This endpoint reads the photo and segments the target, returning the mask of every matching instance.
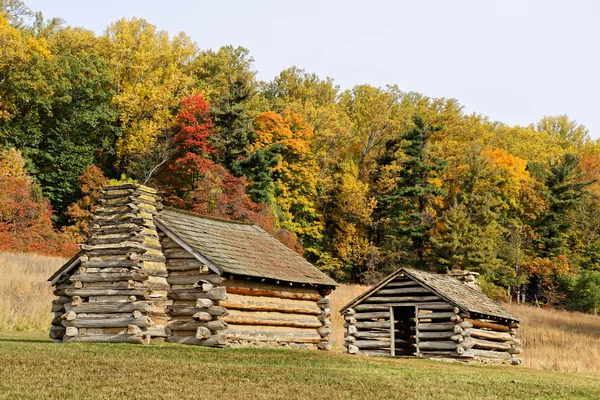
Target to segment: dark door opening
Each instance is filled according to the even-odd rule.
[[[394,356],[410,356],[415,354],[416,350],[416,307],[412,306],[401,306],[397,307],[393,306],[390,309],[390,325],[391,355]]]

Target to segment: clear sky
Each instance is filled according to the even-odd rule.
[[[282,70],[294,65],[323,77],[330,76],[343,90],[364,82],[376,86],[396,83],[403,91],[416,91],[434,97],[450,97],[458,99],[467,112],[477,112],[511,125],[527,125],[546,115],[566,114],[589,128],[592,137],[600,138],[600,0],[521,0],[353,1],[302,0],[293,2],[282,0],[199,1],[113,0],[92,1],[72,0],[25,0],[28,6],[46,17],[62,17],[69,25],[86,27],[101,35],[107,25],[123,17],[141,17],[172,34],[184,31],[203,49],[216,48],[228,44],[246,46],[254,58],[259,80],[270,80]]]

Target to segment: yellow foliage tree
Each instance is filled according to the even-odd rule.
[[[181,99],[191,92],[194,82],[188,69],[189,64],[196,53],[196,47],[189,37],[181,33],[170,39],[167,32],[157,30],[155,26],[142,19],[135,18],[130,20],[122,19],[110,25],[101,41],[101,52],[114,73],[113,81],[116,94],[113,101],[119,110],[123,133],[117,145],[118,158],[126,166],[137,163],[141,168],[134,169],[133,174],[140,178],[148,178],[147,174],[154,170],[147,165],[162,161],[153,159],[157,148],[165,144],[160,140],[166,136],[176,119],[176,109]]]
[[[280,209],[280,226],[298,235],[303,241],[303,245],[307,251],[315,251],[314,247],[322,238],[323,224],[318,215],[315,205],[319,169],[311,149],[314,133],[312,128],[301,116],[286,109],[280,114],[272,111],[260,113],[255,120],[255,141],[251,146],[250,151],[259,150],[274,145],[283,145],[284,149],[280,151],[280,161],[277,166],[272,167],[275,189],[273,200]]]

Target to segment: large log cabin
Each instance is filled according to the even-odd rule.
[[[496,363],[522,364],[522,359],[516,356],[522,352],[520,341],[516,336],[520,321],[517,317],[477,289],[473,275],[460,271],[451,271],[452,275],[440,275],[412,269],[404,268],[390,275],[339,310],[346,320],[345,346],[347,353],[371,356],[398,357],[411,356],[437,358],[441,357]]]
[[[330,349],[330,316],[329,295],[337,283],[255,224],[218,219],[164,207],[155,189],[135,184],[126,184],[104,188],[87,243],[82,244],[80,253],[70,260],[49,279],[57,297],[52,306],[54,314],[49,336],[56,342],[121,342],[146,344],[155,339],[176,343],[218,347],[255,346],[287,346],[295,348]]]

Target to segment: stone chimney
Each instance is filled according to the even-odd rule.
[[[471,271],[467,271],[456,269],[450,271],[446,274],[456,279],[477,290],[481,291],[479,284],[479,273]]]
[[[102,318],[79,322],[79,330],[71,329],[74,339],[93,336],[100,340],[146,343],[153,337],[168,336],[166,307],[172,303],[167,298],[169,287],[166,279],[168,275],[155,224],[154,217],[162,207],[161,200],[154,189],[139,184],[123,184],[115,186],[108,186],[102,192],[88,239],[81,246],[82,253],[80,270],[70,278],[75,286],[73,304],[79,304],[74,308],[89,309],[88,313],[97,313],[106,308]]]

